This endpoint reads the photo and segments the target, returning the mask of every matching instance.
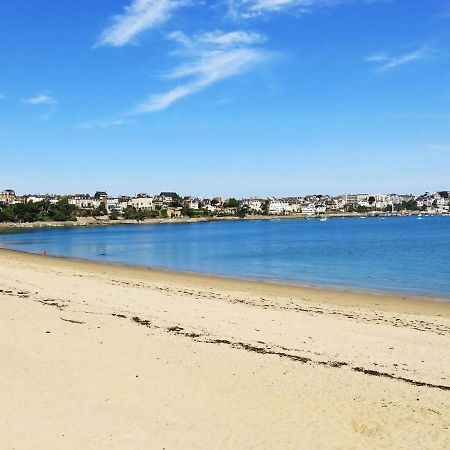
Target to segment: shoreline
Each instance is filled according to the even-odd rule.
[[[450,318],[450,299],[439,297],[414,295],[407,293],[395,293],[368,291],[346,288],[325,287],[292,283],[280,281],[268,281],[261,279],[252,279],[176,270],[102,261],[71,257],[39,254],[22,250],[15,250],[0,247],[0,256],[5,255],[13,259],[23,260],[46,265],[46,263],[53,264],[85,271],[93,271],[154,281],[162,281],[181,280],[197,286],[208,286],[216,288],[249,291],[266,294],[299,298],[306,296],[316,300],[326,298],[329,303],[341,306],[362,307],[375,307],[384,311],[422,314],[423,313],[441,315]]]
[[[172,219],[166,218],[146,219],[141,221],[121,219],[115,220],[108,219],[82,218],[76,221],[67,221],[63,222],[49,221],[27,222],[23,223],[9,222],[0,222],[0,230],[13,230],[75,227],[97,227],[123,225],[158,225],[171,224],[202,223],[236,221],[281,220],[319,220],[322,218],[330,219],[355,218],[408,217],[422,215],[429,216],[436,215],[445,217],[449,214],[433,214],[421,212],[409,212],[406,214],[397,214],[393,215],[361,213],[348,213],[326,214],[310,216],[296,213],[288,215],[249,215],[245,217],[226,216],[222,217],[176,218]]]

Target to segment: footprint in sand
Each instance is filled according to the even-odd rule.
[[[378,434],[382,431],[382,427],[379,423],[368,420],[357,419],[353,419],[352,422],[353,428],[356,432],[366,436],[374,436]]]

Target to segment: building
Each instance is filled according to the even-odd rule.
[[[79,209],[91,209],[95,206],[93,206],[93,202],[94,200],[88,195],[90,194],[77,194],[70,197],[69,198],[69,204],[76,206]]]
[[[178,194],[174,192],[161,192],[160,195],[164,203],[170,203],[180,198]]]
[[[318,214],[325,214],[327,210],[327,206],[324,204],[316,204],[314,205],[315,209],[315,213]]]
[[[27,195],[25,198],[27,203],[38,203],[47,200],[51,200],[53,199],[48,196],[44,195]]]
[[[306,203],[302,205],[301,212],[302,214],[310,216],[316,214],[316,209],[313,203]]]
[[[120,212],[121,210],[121,205],[118,197],[108,197],[106,200],[105,207],[107,211],[108,214],[111,214],[113,212]]]
[[[269,206],[268,213],[277,215],[282,214],[288,214],[292,213],[292,209],[290,205],[286,202],[281,201],[277,200],[274,200],[270,201]]]
[[[345,204],[348,205],[352,205],[354,206],[359,205],[364,206],[368,205],[369,194],[345,194]]]
[[[247,205],[249,210],[253,212],[259,213],[262,212],[262,200],[252,199],[242,203],[245,205]]]
[[[154,210],[156,206],[155,205],[154,199],[152,196],[148,196],[143,194],[139,194],[139,195],[133,198],[128,201],[128,206],[131,206],[137,209],[144,210]]]
[[[10,189],[6,189],[5,191],[0,192],[0,203],[9,204],[11,204],[16,201],[16,195],[14,190]]]
[[[174,218],[178,218],[182,216],[181,212],[181,208],[177,207],[176,208],[172,207],[168,207],[166,211],[167,211],[167,217],[171,219]]]
[[[183,205],[188,208],[190,209],[197,210],[199,209],[199,200],[195,198],[191,197],[185,197],[183,200]]]
[[[108,196],[108,194],[104,191],[97,191],[94,195],[94,199],[100,201],[105,202]]]

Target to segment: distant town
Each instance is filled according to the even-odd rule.
[[[115,220],[144,221],[150,219],[201,218],[228,217],[289,216],[302,216],[307,217],[341,215],[379,215],[428,213],[429,214],[450,214],[450,191],[428,192],[418,196],[395,194],[345,194],[334,196],[319,194],[295,197],[269,198],[257,198],[253,197],[241,199],[216,197],[212,198],[200,198],[189,196],[182,196],[174,192],[162,192],[157,195],[142,193],[132,196],[110,196],[107,192],[98,191],[94,194],[55,195],[51,194],[41,195],[18,195],[12,188],[0,192],[0,222],[70,221],[81,221],[87,218],[93,218],[97,220]]]

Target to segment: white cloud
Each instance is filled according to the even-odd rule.
[[[85,122],[77,126],[77,128],[88,130],[95,129],[101,129],[122,126],[132,123],[132,121],[131,120],[121,119],[114,119],[116,120],[104,121],[95,121]]]
[[[337,6],[339,5],[356,3],[363,4],[390,1],[388,0],[228,0],[230,15],[235,17],[250,18],[263,14],[280,12],[292,10],[298,13],[306,13],[311,12],[314,8]]]
[[[199,43],[212,44],[216,44],[221,46],[225,46],[243,44],[249,45],[263,42],[267,39],[259,33],[252,32],[236,31],[225,33],[218,31],[213,32],[205,33],[198,36]]]
[[[379,53],[381,54],[376,54],[366,57],[365,60],[367,62],[383,62],[388,60],[389,59],[385,54]]]
[[[131,4],[125,7],[123,13],[114,17],[113,24],[104,30],[95,46],[107,46],[120,47],[130,43],[141,33],[146,30],[160,25],[169,20],[173,11],[187,4],[187,0],[133,0]]]
[[[386,54],[382,53],[377,54],[366,57],[364,61],[371,63],[381,63],[377,68],[377,72],[384,72],[409,63],[420,60],[426,57],[429,51],[426,46],[412,52],[397,56],[387,56]]]
[[[428,144],[428,148],[439,151],[450,152],[450,145],[448,144]]]
[[[263,51],[255,49],[237,49],[233,50],[223,50],[206,53],[200,56],[198,60],[177,67],[168,77],[174,79],[189,77],[194,77],[194,80],[170,90],[164,93],[151,96],[148,100],[140,104],[133,110],[132,114],[139,114],[163,110],[182,98],[200,91],[220,81],[237,75],[249,69],[256,64],[262,62],[266,56]]]
[[[260,42],[264,39],[261,35],[239,31],[228,33],[217,31],[213,33],[203,33],[191,38],[180,32],[172,33],[167,37],[178,42],[186,49],[189,61],[176,67],[165,76],[169,79],[188,79],[185,83],[165,92],[153,95],[147,100],[136,107],[130,114],[140,114],[164,110],[177,101],[187,96],[198,92],[218,82],[238,75],[267,59],[268,55],[265,51],[259,48],[252,48],[249,44]],[[234,44],[239,44],[244,48],[234,48]]]
[[[28,105],[34,105],[32,106],[41,105],[52,105],[57,103],[55,99],[51,96],[47,94],[41,94],[34,97],[29,98],[25,99],[22,99],[21,102]]]
[[[259,33],[253,32],[238,31],[228,32],[223,32],[219,30],[212,32],[205,32],[197,34],[192,38],[191,38],[184,33],[180,31],[173,32],[168,34],[166,38],[173,40],[188,49],[193,48],[197,50],[201,47],[207,48],[208,47],[225,47],[241,45],[250,45],[264,42],[267,38]]]

